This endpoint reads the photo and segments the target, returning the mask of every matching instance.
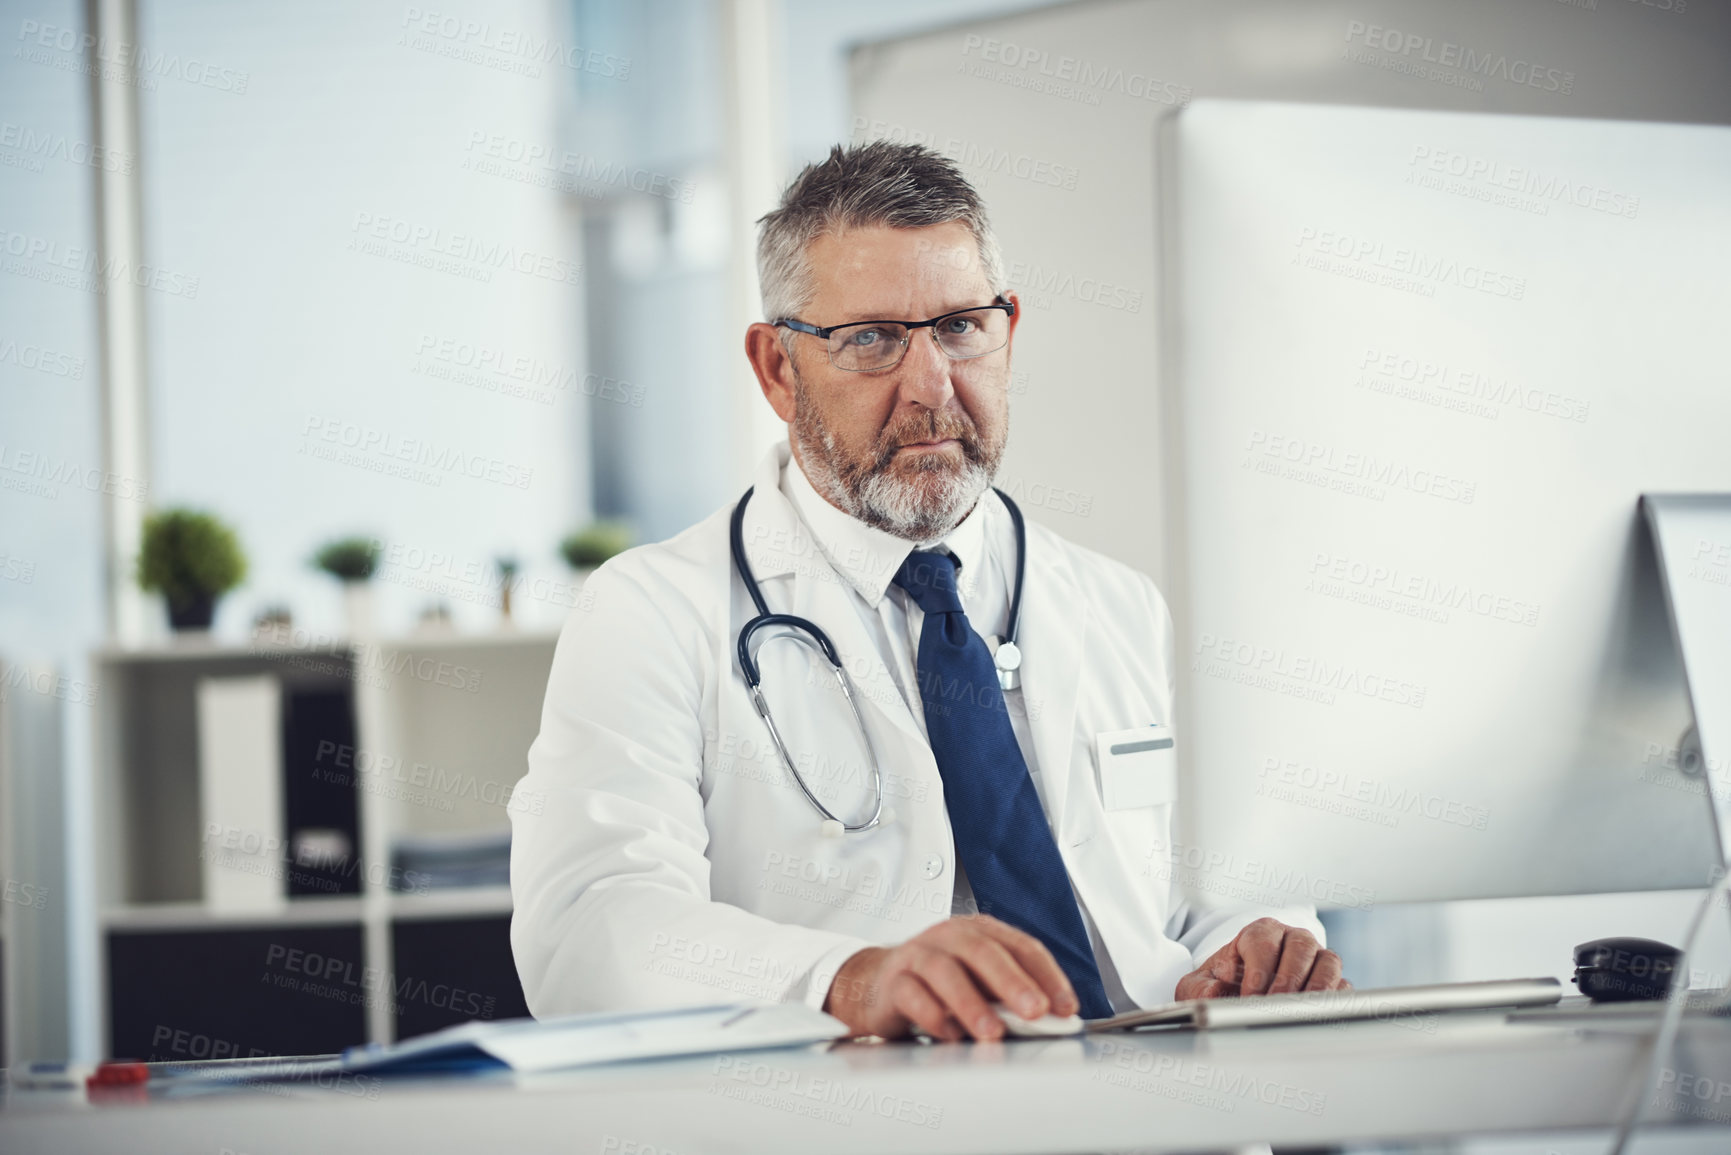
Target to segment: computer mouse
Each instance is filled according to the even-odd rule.
[[[1025,1019],[1002,1004],[994,1004],[992,1008],[1004,1024],[1007,1034],[1014,1037],[1056,1037],[1081,1034],[1085,1029],[1083,1020],[1077,1015],[1060,1016],[1048,1014],[1033,1020]]]

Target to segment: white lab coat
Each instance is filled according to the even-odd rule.
[[[752,705],[736,656],[737,632],[756,612],[730,561],[729,506],[669,541],[628,551],[594,572],[559,637],[537,739],[512,802],[512,944],[528,1006],[537,1017],[585,1011],[801,998],[819,1007],[840,964],[863,946],[898,943],[950,915],[956,862],[939,772],[927,741],[849,600],[850,590],[817,549],[778,482],[789,453],[784,443],[761,466],[743,526],[750,562],[771,610],[811,619],[830,635],[850,673],[895,817],[874,831],[827,839],[814,809],[785,774]],[[1251,920],[1269,914],[1323,936],[1312,907],[1187,906],[1175,883],[1185,876],[1185,849],[1172,841],[1172,803],[1107,811],[1098,785],[1094,737],[1100,733],[1172,721],[1173,631],[1165,601],[1147,576],[1070,543],[1030,521],[1019,642],[1024,656],[1022,690],[1010,703],[1027,711],[1046,809],[1069,876],[1129,997],[1143,1007],[1171,1000],[1176,982]],[[772,643],[759,654],[774,714],[803,772],[830,807],[852,822],[869,814],[874,795],[845,702],[798,647]]]

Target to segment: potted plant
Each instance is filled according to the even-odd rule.
[[[342,583],[348,628],[351,637],[370,637],[372,622],[370,590],[367,584],[376,572],[383,544],[377,539],[361,536],[353,536],[333,540],[318,549],[312,560],[315,567],[336,578]]]
[[[218,598],[244,581],[247,570],[246,560],[233,530],[209,513],[179,507],[152,514],[145,519],[141,549],[137,561],[137,579],[142,589],[161,592],[166,602],[171,627],[176,631],[209,630]]]
[[[631,534],[629,528],[617,522],[600,521],[566,536],[561,543],[560,550],[567,563],[580,577],[584,577],[612,557],[631,546]]]

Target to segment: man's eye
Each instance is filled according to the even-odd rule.
[[[891,335],[879,328],[867,328],[853,332],[846,335],[846,343],[850,346],[861,348],[868,348],[892,340]]]
[[[971,317],[958,317],[948,320],[945,324],[947,332],[954,335],[966,335],[970,334],[978,329],[978,323],[976,319]]]

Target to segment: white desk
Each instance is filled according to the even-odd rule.
[[[1219,1149],[1257,1140],[1289,1145],[1603,1127],[1611,1123],[1644,1048],[1641,1035],[1630,1027],[1507,1023],[1500,1012],[1449,1016],[1429,1024],[1365,1023],[1209,1034],[1150,1034],[983,1045],[854,1045],[652,1063],[539,1077],[430,1080],[331,1090],[227,1091],[202,1097],[85,1105],[15,1093],[0,1113],[0,1150],[14,1152],[245,1153],[344,1151],[628,1153],[686,1155],[696,1152],[1042,1152]],[[1695,1125],[1670,1132],[1665,1150],[1731,1151],[1731,1019],[1687,1021],[1672,1066],[1685,1074],[1687,1093],[1651,1097],[1648,1117]]]

